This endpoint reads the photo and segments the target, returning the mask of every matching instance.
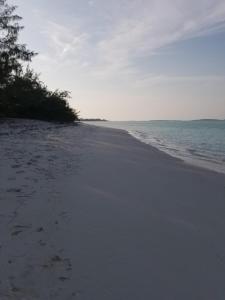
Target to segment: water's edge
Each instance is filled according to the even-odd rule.
[[[167,154],[175,158],[180,159],[186,163],[206,169],[208,169],[220,173],[225,174],[225,122],[220,124],[219,129],[211,122],[202,125],[201,121],[189,122],[185,122],[169,121],[168,124],[164,121],[154,121],[150,122],[89,122],[86,124],[125,130],[129,134],[143,143],[150,145]]]
[[[185,163],[195,167],[199,167],[204,169],[216,172],[221,174],[225,174],[225,170],[219,167],[217,169],[214,164],[212,164],[209,162],[205,163],[205,161],[201,161],[194,158],[185,158],[179,155],[176,155],[170,151],[156,146],[142,139],[137,137],[136,135],[131,132],[127,130],[125,130],[129,135],[136,139],[140,142],[148,145],[157,149],[158,150],[163,152],[174,158],[179,159]]]

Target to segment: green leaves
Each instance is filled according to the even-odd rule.
[[[27,68],[26,72],[14,77],[7,85],[0,93],[0,116],[10,117],[36,119],[49,121],[66,122],[73,122],[79,119],[76,111],[69,107],[68,101],[69,97],[69,92],[57,90],[52,92],[40,81],[38,75],[28,68]]]
[[[25,118],[38,119],[50,121],[71,122],[78,120],[78,115],[76,111],[69,107],[68,101],[70,92],[57,90],[52,92],[41,82],[37,74],[28,67],[24,73],[22,65],[23,62],[29,62],[36,53],[27,49],[26,45],[18,43],[18,36],[23,27],[19,25],[21,17],[13,13],[17,7],[8,5],[5,0],[0,0],[0,117],[8,117]]]
[[[26,45],[17,43],[19,33],[24,27],[19,25],[19,22],[22,18],[14,13],[16,6],[9,6],[5,0],[0,0],[0,87],[5,85],[10,79],[12,75],[17,74],[22,68],[22,62],[27,61],[31,61],[32,58],[36,53],[27,49]]]

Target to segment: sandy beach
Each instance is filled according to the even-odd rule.
[[[85,125],[73,126],[56,125],[44,122],[23,120],[5,120],[0,123],[0,259],[0,299],[37,300],[67,300],[71,299],[98,300],[225,300],[225,175],[191,166],[135,139],[124,131]]]

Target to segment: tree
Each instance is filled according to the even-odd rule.
[[[9,6],[5,0],[0,0],[0,117],[11,117],[22,118],[39,119],[49,121],[72,122],[78,120],[78,113],[70,107],[68,103],[69,95],[68,91],[61,91],[57,90],[53,92],[49,91],[46,85],[41,82],[38,75],[28,68],[24,72],[23,67],[23,62],[29,62],[36,53],[27,49],[26,45],[18,43],[18,36],[23,27],[19,25],[21,17],[15,14],[16,6]]]
[[[1,103],[3,103],[2,110],[0,105],[0,110],[4,116],[15,118],[23,118],[44,120],[49,121],[72,122],[78,120],[78,115],[76,111],[69,107],[68,101],[69,97],[69,93],[66,91],[61,91],[57,90],[53,92],[49,91],[47,87],[40,81],[38,75],[28,68],[27,68],[25,73],[21,74],[18,76],[14,76],[13,80],[4,88],[4,92]]]
[[[0,88],[5,86],[10,79],[12,75],[17,75],[22,71],[22,67],[21,62],[29,62],[36,53],[27,49],[26,45],[18,43],[18,38],[19,32],[24,28],[18,24],[22,18],[14,13],[17,6],[9,6],[6,2],[6,0],[0,0]]]

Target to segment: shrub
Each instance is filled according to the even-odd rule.
[[[0,93],[0,107],[1,115],[5,117],[20,118],[24,118],[37,119],[49,121],[72,122],[78,120],[78,115],[76,111],[69,107],[68,101],[69,97],[69,93],[66,91],[61,91],[57,90],[53,92],[49,91],[45,85],[41,82],[36,74],[32,70],[27,69],[26,73],[22,75],[14,77]]]

